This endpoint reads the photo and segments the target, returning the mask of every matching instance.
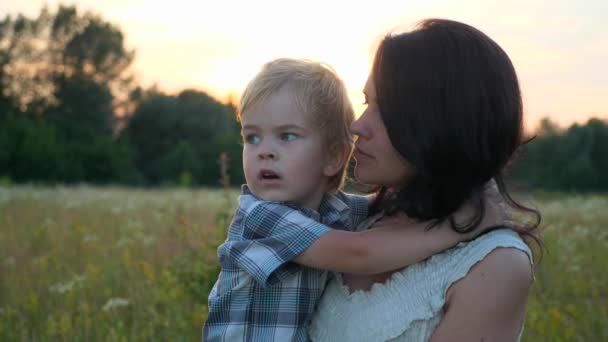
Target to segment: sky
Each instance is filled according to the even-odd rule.
[[[45,4],[54,12],[58,4],[75,5],[81,11],[90,10],[119,27],[125,34],[127,47],[136,51],[133,69],[140,84],[146,87],[155,84],[161,89],[173,94],[185,88],[196,88],[207,92],[219,99],[237,98],[248,82],[265,62],[278,57],[308,58],[322,61],[332,65],[345,82],[357,114],[363,110],[362,90],[368,74],[375,47],[385,33],[410,30],[421,19],[433,17],[462,21],[479,29],[494,39],[510,56],[518,73],[523,94],[527,129],[533,129],[541,118],[548,117],[562,126],[585,122],[591,117],[608,118],[608,0],[567,1],[563,0],[397,0],[350,1],[310,0],[304,1],[238,0],[191,1],[187,0],[73,0],[69,1],[1,0],[0,17],[21,13],[34,18]]]

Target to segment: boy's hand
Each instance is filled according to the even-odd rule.
[[[489,184],[488,188],[484,193],[484,200],[485,210],[483,218],[477,227],[472,231],[465,233],[458,233],[452,228],[449,219],[443,222],[429,230],[430,221],[420,222],[410,218],[404,214],[398,214],[388,217],[384,217],[373,225],[371,229],[383,228],[388,229],[408,229],[419,234],[424,232],[427,235],[434,235],[437,240],[434,244],[434,249],[438,252],[437,248],[441,248],[446,249],[460,242],[472,240],[481,234],[497,226],[508,226],[510,217],[502,199],[495,186]],[[475,207],[468,202],[452,215],[456,224],[460,226],[471,221],[475,212]],[[412,234],[412,238],[417,237]]]
[[[472,240],[473,239],[492,228],[499,226],[508,226],[511,218],[507,207],[492,180],[483,195],[485,209],[484,216],[478,226],[470,232],[462,234],[462,241]],[[461,226],[465,223],[470,222],[475,212],[474,205],[467,203],[453,215],[454,220],[457,225]],[[440,225],[449,225],[451,224],[447,221]]]

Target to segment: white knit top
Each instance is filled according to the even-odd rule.
[[[467,243],[460,243],[454,247],[395,273],[384,283],[375,283],[368,292],[360,290],[350,293],[348,288],[342,284],[342,277],[337,273],[326,288],[309,328],[310,339],[314,341],[427,341],[442,319],[447,292],[451,285],[466,276],[470,269],[492,251],[500,247],[515,248],[523,251],[532,259],[531,252],[528,247],[514,231],[507,229],[493,231]],[[366,230],[370,223],[366,221],[360,227]]]

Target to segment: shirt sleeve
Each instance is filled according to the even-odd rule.
[[[238,267],[248,273],[262,286],[266,286],[276,281],[276,274],[273,278],[273,273],[307,249],[324,234],[332,229],[308,217],[297,210],[275,202],[260,201],[248,209],[243,221],[243,234],[240,240],[227,242],[230,246],[228,256]]]

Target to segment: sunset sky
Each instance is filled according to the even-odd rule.
[[[489,0],[415,1],[411,0],[339,1],[229,1],[73,0],[62,4],[76,4],[79,10],[92,10],[119,27],[125,33],[127,47],[136,50],[134,69],[141,84],[147,86],[154,84],[169,92],[176,92],[187,87],[201,89],[223,100],[230,95],[236,97],[265,61],[278,57],[302,57],[320,60],[331,64],[346,82],[356,111],[361,112],[363,98],[361,94],[376,43],[387,32],[397,30],[408,30],[419,20],[430,17],[448,18],[471,24],[495,39],[511,56],[519,75],[523,91],[528,128],[533,128],[541,117],[548,116],[562,125],[586,121],[591,115],[608,120],[608,0],[569,1],[561,0]],[[53,12],[60,1],[16,0],[1,0],[0,15],[22,13],[33,18],[46,3]]]

